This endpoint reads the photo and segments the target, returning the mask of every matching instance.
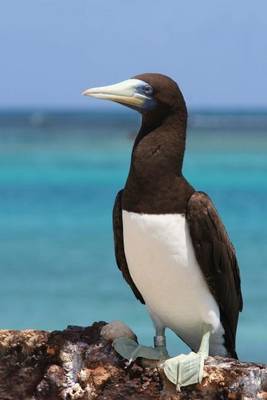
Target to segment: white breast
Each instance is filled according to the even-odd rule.
[[[124,246],[129,271],[133,280],[143,297],[154,321],[158,324],[171,329],[195,350],[197,350],[203,333],[203,324],[210,324],[213,329],[210,344],[210,354],[226,354],[223,337],[224,331],[220,321],[219,308],[209,290],[195,256],[187,223],[185,216],[181,214],[165,214],[159,215],[134,213],[123,210],[123,224]]]

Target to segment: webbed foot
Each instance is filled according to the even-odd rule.
[[[164,362],[163,367],[165,373],[167,377],[172,383],[176,385],[178,391],[180,387],[189,385],[201,382],[203,377],[204,357],[200,354],[192,352],[186,355],[184,354],[169,359]]]
[[[127,337],[119,337],[113,341],[113,346],[117,353],[121,355],[121,356],[129,361],[129,364],[134,361],[138,358],[142,358],[150,360],[164,360],[168,357],[168,353],[165,344],[159,346],[153,347],[140,345],[134,340]]]
[[[204,362],[208,356],[209,352],[209,340],[210,332],[208,331],[203,335],[200,347],[198,353],[192,352],[186,355],[182,354],[176,357],[171,358],[167,360],[163,363],[163,368],[166,375],[169,380],[176,385],[178,392],[182,386],[187,386],[193,384],[199,383],[203,380]]]

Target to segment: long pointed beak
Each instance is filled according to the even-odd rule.
[[[144,86],[145,82],[137,79],[130,79],[125,81],[115,84],[107,86],[88,89],[83,92],[82,91],[82,95],[94,97],[96,98],[109,100],[124,104],[130,106],[138,108],[142,108],[147,100],[150,99],[139,89]]]

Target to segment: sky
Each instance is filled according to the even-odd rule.
[[[65,108],[111,107],[109,102],[99,102],[82,97],[79,92],[89,87],[114,83],[144,72],[161,72],[174,78],[181,88],[190,107],[201,108],[267,108],[267,0],[183,0],[9,0],[1,2],[0,23],[0,108]]]

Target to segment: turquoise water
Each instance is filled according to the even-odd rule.
[[[138,128],[138,119],[134,113],[108,114],[44,114],[36,113],[0,113],[0,267],[1,271],[0,292],[0,328],[14,328],[63,329],[67,324],[87,325],[96,320],[107,320],[121,319],[131,326],[142,342],[151,343],[153,334],[152,325],[144,307],[137,302],[114,264],[111,212],[116,193],[124,184],[128,171],[133,136]],[[246,114],[236,117],[226,114],[200,114],[191,119],[184,169],[184,173],[194,186],[209,193],[215,202],[236,247],[240,265],[245,306],[240,319],[238,334],[238,350],[240,358],[267,362],[267,177],[267,115],[256,115],[252,119]],[[186,349],[177,337],[169,334],[169,348],[172,353]]]

